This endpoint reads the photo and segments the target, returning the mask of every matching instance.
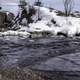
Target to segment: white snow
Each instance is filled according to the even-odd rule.
[[[76,36],[75,35],[76,33],[80,33],[80,18],[72,17],[71,16],[67,17],[62,16],[58,16],[56,12],[58,12],[56,10],[52,10],[52,11],[51,13],[50,9],[44,7],[40,7],[40,17],[43,18],[39,21],[35,21],[35,18],[37,18],[37,14],[33,16],[33,18],[35,22],[34,23],[30,23],[29,25],[29,29],[26,25],[25,27],[23,26],[20,27],[22,28],[16,31],[10,31],[10,30],[6,32],[2,32],[1,31],[0,36],[2,35],[6,36],[4,35],[13,35],[18,36],[16,35],[23,36],[27,36],[27,37],[31,34],[28,32],[37,32],[48,31],[52,33],[53,35],[57,35],[58,32],[61,32],[66,34],[70,37]],[[53,18],[55,22],[56,20],[56,24],[52,23],[51,21]],[[39,8],[35,7],[37,11],[37,9]],[[25,21],[24,19],[24,23],[27,23]]]
[[[30,33],[23,31],[25,32],[21,31],[12,31],[11,30],[4,32],[0,32],[0,36],[16,36],[25,37],[25,38],[29,37]]]
[[[56,10],[53,10],[51,13],[50,10],[48,8],[42,7],[40,9],[40,14],[41,12],[40,16],[42,16],[42,20],[40,21],[35,22],[37,23],[33,23],[29,25],[30,27],[30,29],[29,30],[33,32],[34,31],[50,31],[55,35],[59,32],[65,33],[70,37],[74,36],[76,33],[80,33],[80,18],[73,17],[69,16],[69,17],[58,16],[56,12]],[[53,24],[51,21],[51,19],[54,19],[55,20],[57,25]],[[49,25],[50,26],[47,25],[48,23]]]

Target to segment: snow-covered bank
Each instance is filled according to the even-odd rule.
[[[63,16],[58,16],[57,14],[57,10],[51,10],[47,8],[43,7],[40,7],[40,14],[41,20],[34,23],[32,23],[28,26],[30,26],[29,30],[30,32],[33,31],[31,32],[38,31],[36,32],[45,31],[50,31],[50,32],[54,34],[52,35],[57,35],[59,32],[63,32],[61,33],[68,35],[70,37],[75,36],[75,35],[80,33],[80,18],[73,17],[71,16],[67,17]]]
[[[52,36],[60,35],[64,35],[62,36],[67,35],[68,37],[72,37],[76,35],[76,33],[79,37],[80,35],[80,18],[70,16],[68,17],[58,15],[59,11],[53,9],[53,10],[48,8],[42,7],[40,7],[39,14],[41,15],[39,15],[41,19],[39,20],[37,20],[38,14],[38,9],[39,9],[37,6],[33,7],[37,10],[36,14],[32,16],[34,22],[29,24],[28,28],[27,26],[23,26],[17,25],[21,28],[18,30],[14,31],[10,30],[5,32],[0,32],[0,36],[22,36],[27,37],[32,36],[37,36],[35,37],[40,36],[38,37],[44,36],[41,34],[49,32]],[[27,22],[23,20],[23,23],[25,23]],[[34,35],[33,34],[34,32]]]

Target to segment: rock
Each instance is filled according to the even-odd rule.
[[[62,32],[58,32],[57,35],[60,36],[68,37],[68,35],[67,34]]]
[[[6,11],[0,11],[0,31],[4,31],[8,29],[8,27],[11,27],[13,18],[14,18],[14,14]]]

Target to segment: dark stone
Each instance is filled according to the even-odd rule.
[[[56,21],[53,19],[50,21],[54,24],[56,24]]]
[[[3,11],[5,12],[1,11],[0,14],[0,30],[2,31],[3,28],[5,30],[9,28],[7,27],[11,27],[12,23],[12,21],[14,18],[14,14],[9,12],[7,12]],[[7,15],[7,13],[8,13],[8,14]]]
[[[80,36],[80,33],[76,33],[75,36]]]
[[[61,36],[67,37],[69,36],[65,33],[59,32],[56,34],[59,36],[63,35]]]
[[[0,7],[0,11],[2,8],[3,7]]]

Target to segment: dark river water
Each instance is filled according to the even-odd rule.
[[[74,54],[80,52],[80,39],[78,38],[73,38],[75,39],[70,38],[58,37],[47,38],[43,38],[27,39],[29,38],[25,39],[17,37],[0,37],[0,68],[8,68],[21,67],[19,68],[27,67],[31,67],[36,65],[37,64],[41,64],[39,63],[45,62],[50,59],[53,58],[64,55],[68,54],[72,54],[72,53]]]

